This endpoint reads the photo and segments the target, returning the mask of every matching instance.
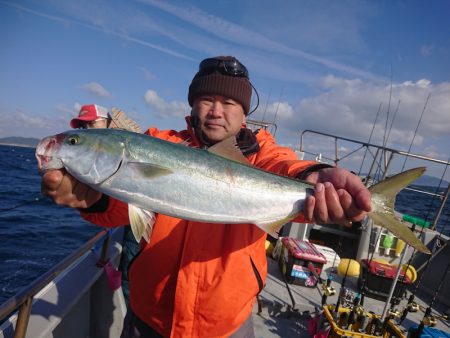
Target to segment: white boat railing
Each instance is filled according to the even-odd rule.
[[[2,322],[18,309],[18,317],[14,332],[14,338],[22,338],[26,336],[27,328],[32,308],[33,298],[47,285],[58,276],[65,271],[81,257],[91,250],[97,243],[104,239],[100,258],[99,262],[106,262],[108,258],[107,255],[109,247],[110,236],[108,231],[103,230],[93,237],[82,246],[32,283],[0,306],[0,323]]]
[[[388,170],[396,157],[401,157],[429,162],[448,167],[450,161],[446,161],[430,157],[403,151],[384,146],[373,144],[331,134],[310,130],[303,130],[300,135],[300,145],[299,149],[301,153],[310,155],[316,158],[319,154],[323,160],[331,161],[335,166],[339,166],[342,161],[356,154],[365,153],[363,162],[367,153],[371,158],[370,168],[364,179],[368,183],[372,181],[376,178],[379,180],[385,179],[388,174]],[[308,150],[306,147],[316,143],[305,141],[308,136],[317,136],[331,139],[334,145],[334,156],[329,156]],[[418,189],[404,188],[407,190],[412,190],[418,193],[432,195],[440,200],[440,204],[436,212],[433,222],[430,227],[431,230],[435,230],[444,207],[450,193],[450,183],[445,193],[430,193],[429,191]],[[346,142],[356,145],[356,148],[350,149],[341,145]],[[378,169],[379,175],[374,174]]]

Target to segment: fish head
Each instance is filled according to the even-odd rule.
[[[121,136],[107,129],[87,129],[85,130],[72,130],[56,135],[43,138],[36,147],[36,156],[38,163],[39,172],[42,174],[49,170],[56,169],[65,169],[74,177],[85,184],[92,185],[100,184],[113,175],[118,171],[122,163],[125,151],[125,143]]]

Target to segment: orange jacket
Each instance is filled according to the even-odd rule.
[[[267,270],[265,251],[266,234],[254,224],[220,224],[193,222],[157,214],[150,243],[141,243],[142,250],[129,267],[130,299],[133,312],[142,320],[166,337],[227,337],[234,333],[251,314],[255,298],[264,286]],[[261,150],[247,158],[254,166],[285,175],[294,176],[317,162],[299,161],[291,149],[276,145],[272,135],[261,129],[256,136]],[[129,223],[126,204],[110,198],[108,209],[103,213],[82,214],[85,219],[99,225],[117,226]],[[191,128],[180,132],[152,128],[147,131],[149,135],[174,142],[188,141],[191,146],[197,146],[198,142]]]

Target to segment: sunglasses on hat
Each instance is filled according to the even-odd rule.
[[[223,60],[215,58],[207,58],[200,63],[199,68],[198,75],[205,75],[213,73],[213,72],[218,71],[225,75],[240,77],[244,77],[248,79],[249,77],[248,71],[245,66],[241,64],[238,60],[234,59],[227,60]]]

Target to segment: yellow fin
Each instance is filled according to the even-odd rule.
[[[425,167],[418,167],[400,173],[386,179],[368,188],[372,195],[378,194],[383,196],[383,198],[388,206],[394,210],[395,199],[396,195],[404,188],[406,187],[424,173],[426,169]]]
[[[412,246],[417,250],[423,253],[430,254],[430,250],[423,244],[407,226],[396,219],[393,216],[386,213],[377,212],[369,213],[369,217],[371,217],[376,224],[386,229],[397,237],[402,240],[406,243]]]
[[[150,179],[173,174],[173,171],[167,168],[158,165],[140,162],[131,162],[127,163],[127,165],[133,168],[145,177]]]
[[[372,195],[373,212],[369,213],[369,217],[373,219],[376,224],[386,229],[399,238],[419,251],[425,253],[430,253],[430,251],[415,235],[408,227],[395,218],[394,206],[396,194],[423,174],[425,171],[425,167],[420,167],[411,169],[393,176],[368,188]]]
[[[295,215],[293,216],[289,216],[283,219],[278,220],[274,221],[260,223],[254,224],[256,225],[263,230],[273,237],[276,238],[278,237],[278,232],[282,226],[296,218],[299,215]]]
[[[222,157],[241,163],[249,165],[250,164],[246,157],[245,157],[237,146],[235,137],[230,137],[215,144],[207,149],[210,152]]]
[[[155,215],[153,212],[139,208],[133,205],[129,205],[128,209],[130,224],[133,234],[138,244],[143,237],[148,243],[149,242],[155,220]]]

